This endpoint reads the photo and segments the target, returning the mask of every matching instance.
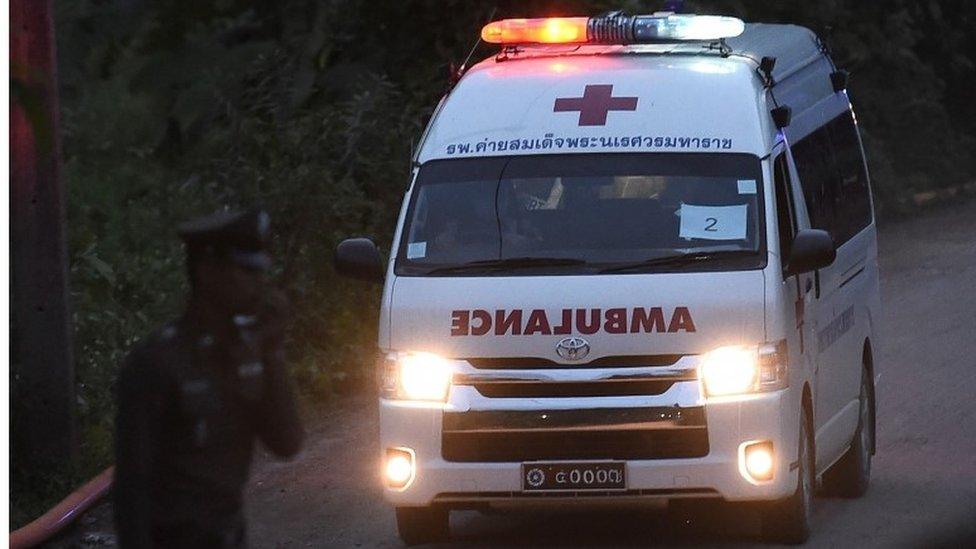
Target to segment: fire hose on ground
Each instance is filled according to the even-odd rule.
[[[108,468],[79,488],[70,494],[59,503],[40,517],[10,534],[9,543],[10,549],[24,549],[33,547],[50,539],[77,519],[108,493],[112,485],[114,472],[114,466]]]

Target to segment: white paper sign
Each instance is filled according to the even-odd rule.
[[[426,257],[426,241],[422,242],[408,243],[407,250],[407,259],[418,259]]]
[[[737,240],[746,238],[747,218],[747,204],[728,206],[703,206],[682,204],[680,211],[680,220],[679,237],[688,238],[715,240]]]
[[[737,180],[738,192],[740,195],[744,194],[748,194],[753,195],[757,193],[756,186],[756,180]]]

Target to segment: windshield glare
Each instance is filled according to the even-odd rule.
[[[492,261],[531,258],[581,260],[546,266],[544,262],[528,261],[519,267],[510,260],[500,272],[578,274],[660,257],[714,253],[715,258],[679,265],[683,270],[759,268],[762,261],[761,211],[762,193],[760,162],[754,155],[724,154],[593,154],[462,159],[430,162],[422,167],[416,181],[397,259],[397,274],[421,275],[474,262],[488,270]],[[669,270],[667,263],[654,265],[651,270]]]

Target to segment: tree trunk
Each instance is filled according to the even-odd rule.
[[[64,194],[60,176],[60,148],[57,83],[51,0],[12,0],[10,4],[10,50],[11,74],[19,93],[11,93],[10,116],[11,297],[12,301],[11,333],[12,447],[15,454],[26,456],[30,463],[43,467],[72,460],[76,455],[74,376],[67,284]]]

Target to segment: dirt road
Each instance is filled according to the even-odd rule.
[[[976,203],[972,202],[885,227],[880,238],[885,307],[880,357],[878,453],[868,496],[859,500],[817,499],[811,546],[908,547],[959,542],[976,521]],[[257,469],[249,499],[251,538],[255,547],[398,547],[392,510],[382,502],[377,475],[377,414],[373,399],[351,400],[316,425],[301,460],[288,464],[262,463]],[[676,520],[660,509],[619,512],[541,512],[484,516],[474,512],[457,512],[452,515],[453,547],[545,546],[728,545],[755,545],[758,525],[750,513],[735,509],[719,509]]]
[[[867,496],[860,500],[817,499],[810,547],[922,547],[976,545],[976,202],[970,202],[883,228],[880,236],[884,311],[880,357],[878,453],[874,462],[872,484]],[[399,547],[391,508],[382,501],[377,470],[377,417],[375,399],[359,398],[342,402],[337,409],[314,420],[307,447],[296,461],[279,464],[262,457],[256,464],[248,499],[251,547]],[[720,545],[737,547],[758,545],[756,517],[739,508],[718,508],[676,520],[660,509],[590,512],[538,512],[487,516],[472,512],[455,512],[452,517],[453,541],[445,547],[595,547]],[[107,532],[108,509],[104,506],[83,522],[82,530]]]

